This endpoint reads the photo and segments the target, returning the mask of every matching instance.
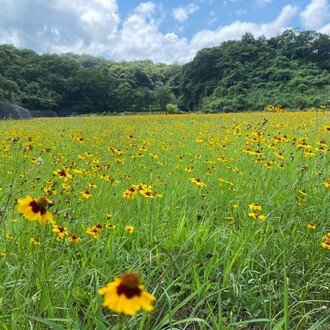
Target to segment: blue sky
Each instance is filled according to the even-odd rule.
[[[252,0],[229,0],[225,1],[219,0],[201,0],[191,1],[181,0],[177,1],[173,0],[167,1],[152,1],[160,6],[163,14],[165,16],[160,25],[160,30],[165,33],[174,32],[181,36],[190,38],[199,31],[206,28],[211,29],[216,29],[220,26],[228,25],[236,20],[259,23],[264,23],[275,19],[283,7],[290,4],[302,10],[312,1],[306,0],[295,1],[281,0],[266,0],[262,1]],[[119,12],[123,18],[127,17],[131,13],[133,8],[137,7],[141,1],[137,0],[132,0],[128,1],[118,1]],[[186,9],[191,4],[195,5],[195,10],[189,15],[187,19],[181,22],[176,19],[173,15],[174,9],[181,8]],[[294,27],[304,28],[298,14],[292,20],[290,25]]]
[[[40,53],[63,53],[67,52],[84,53],[101,56],[115,60],[129,60],[150,59],[155,62],[174,63],[184,63],[192,59],[199,49],[215,46],[226,40],[239,38],[246,32],[252,33],[256,37],[263,35],[267,37],[276,36],[288,28],[312,29],[330,35],[330,12],[328,0],[179,0],[160,1],[116,0],[0,0],[0,43],[11,43],[18,47],[33,49]]]

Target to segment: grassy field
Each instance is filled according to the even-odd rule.
[[[330,244],[329,197],[330,179],[328,153],[330,115],[326,112],[290,112],[205,115],[102,117],[53,119],[36,119],[28,121],[0,121],[0,329],[273,329],[330,329],[330,273],[329,269]],[[103,298],[97,290],[126,272],[138,273],[146,291],[155,296],[154,310],[131,316],[116,313],[102,306]],[[37,199],[45,197],[55,203],[48,208],[56,224],[41,225],[38,221],[30,221],[18,211],[17,200],[28,196]]]

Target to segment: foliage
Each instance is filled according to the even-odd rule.
[[[174,114],[179,113],[179,110],[177,105],[176,104],[168,103],[166,106],[166,112],[169,114]]]
[[[281,104],[288,108],[301,109],[330,103],[330,88],[329,84],[330,76],[330,40],[329,36],[310,31],[298,33],[288,30],[281,35],[267,40],[262,37],[255,39],[251,34],[247,34],[239,41],[228,41],[217,47],[201,50],[193,60],[184,66],[182,72],[180,100],[183,106],[189,109],[216,112],[239,111],[253,109],[262,109],[267,104]]]
[[[178,65],[153,64],[151,61],[115,62],[88,55],[76,55],[71,53],[60,55],[39,55],[30,50],[16,48],[10,45],[0,45],[0,100],[7,100],[32,110],[51,110],[61,115],[94,113],[145,112],[160,111],[165,112],[167,103],[178,104],[180,110],[189,111],[222,112],[263,109],[266,104],[281,104],[288,108],[304,109],[330,103],[330,72],[330,37],[313,31],[296,32],[288,29],[282,35],[268,39],[261,37],[256,39],[250,34],[244,35],[241,40],[225,42],[216,47],[200,50],[191,62],[182,66]]]
[[[24,49],[18,49],[10,45],[1,45],[0,50],[0,100],[8,100],[23,106],[31,110],[52,110],[61,115],[93,113],[134,111],[132,112],[151,111],[165,111],[165,107],[168,102],[175,101],[175,97],[166,84],[170,77],[171,66],[160,64],[156,65],[149,61],[122,62],[118,63],[99,58],[86,55],[65,54],[61,55],[39,55],[32,51]]]

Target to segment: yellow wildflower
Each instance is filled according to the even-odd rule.
[[[143,290],[143,286],[139,284],[139,279],[137,275],[133,273],[127,273],[122,276],[107,284],[106,286],[99,289],[98,293],[104,296],[103,306],[107,307],[111,310],[118,313],[122,313],[133,316],[142,309],[149,312],[153,310],[153,305],[152,307],[151,302],[155,300],[154,296]]]
[[[29,196],[25,197],[27,198],[22,199],[18,199],[18,210],[22,215],[23,213],[24,217],[30,221],[39,221],[40,224],[45,224],[46,222],[55,223],[52,214],[45,208],[48,206],[53,204],[51,201],[46,198],[43,197],[38,199],[35,199]]]

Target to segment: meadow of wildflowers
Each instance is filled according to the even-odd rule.
[[[292,112],[274,112],[213,115],[167,115],[49,119],[36,119],[29,121],[0,121],[0,325],[2,329],[327,329],[330,325],[330,276],[329,267],[330,245],[329,196],[330,181],[329,158],[330,115],[326,111]]]

